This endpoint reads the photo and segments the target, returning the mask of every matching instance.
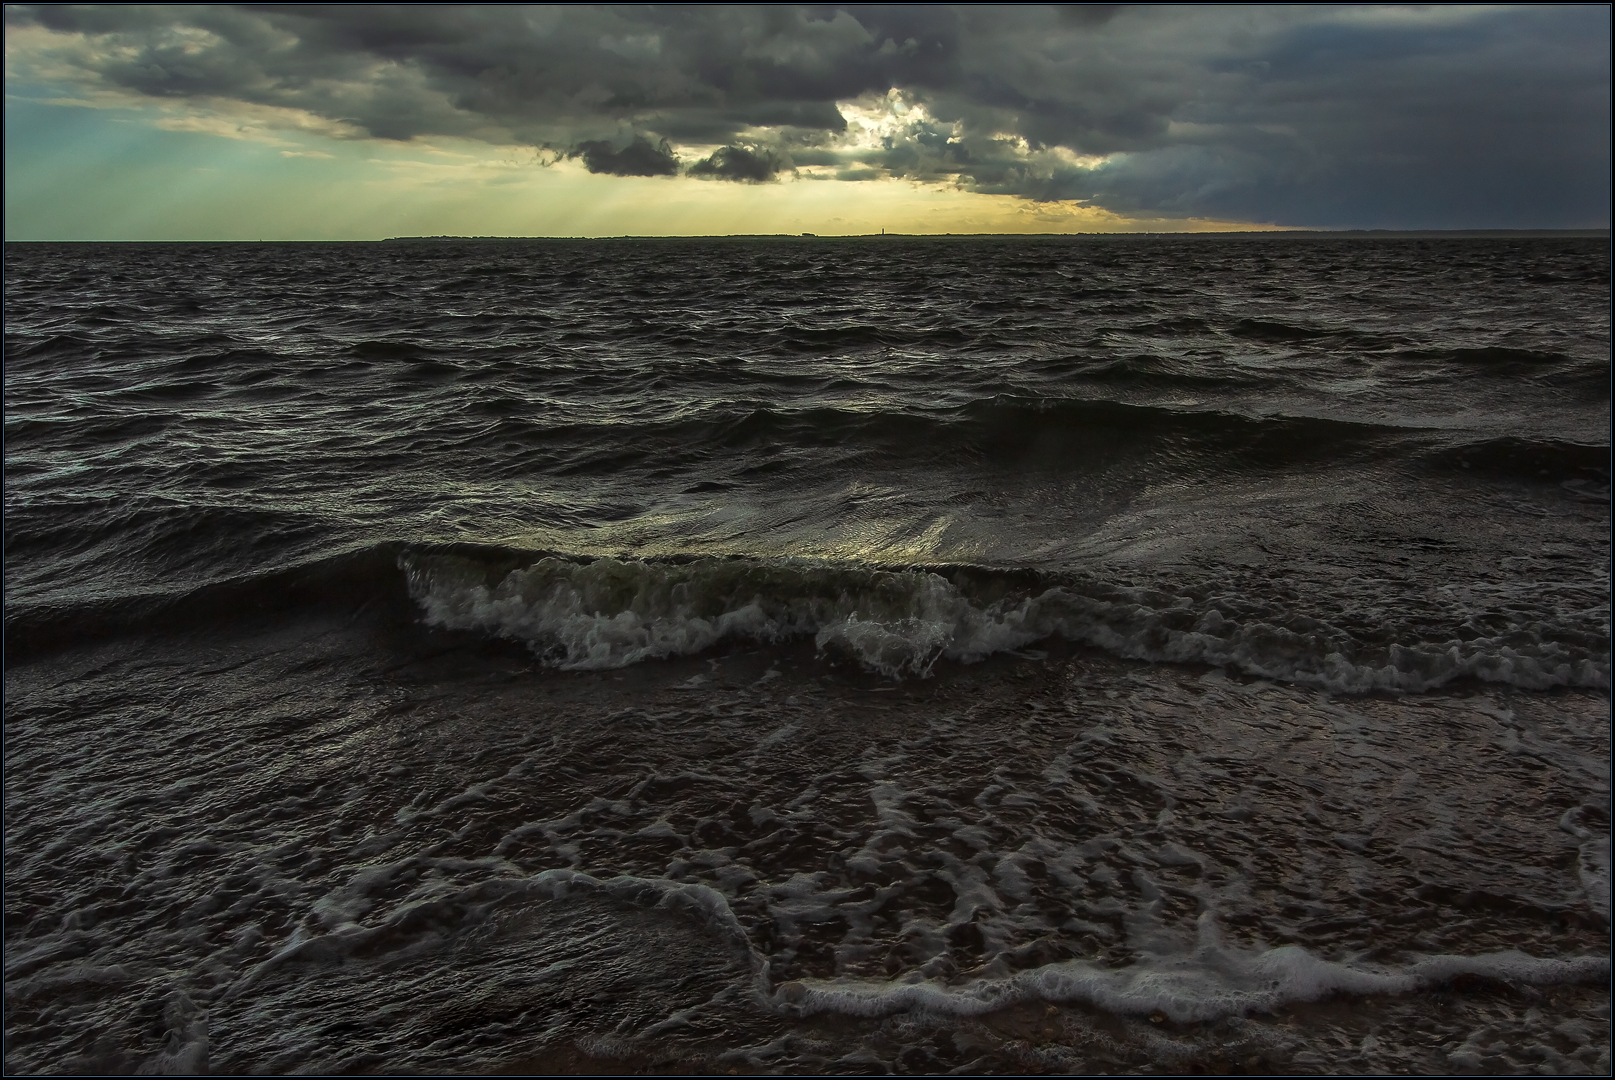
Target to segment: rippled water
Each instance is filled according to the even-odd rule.
[[[736,1069],[740,1071],[1608,1071],[1609,391],[1608,242],[1565,240],[658,241],[6,247],[7,1065],[24,1070]]]

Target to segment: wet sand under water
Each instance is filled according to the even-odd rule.
[[[634,1072],[1609,1072],[1607,696],[1472,685],[1440,695],[1336,697],[1200,668],[1140,664],[1058,644],[895,684],[799,646],[751,647],[604,673],[555,674],[516,649],[365,616],[262,624],[233,636],[126,639],[11,663],[6,674],[8,1069],[13,1071]]]

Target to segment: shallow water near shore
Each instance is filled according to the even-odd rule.
[[[1601,1071],[1607,1058],[1606,700],[1579,690],[1540,695],[1512,690],[1343,699],[1201,667],[1159,667],[1061,647],[896,684],[797,647],[754,648],[606,673],[537,677],[519,652],[493,658],[477,643],[380,636],[361,620],[271,628],[231,645],[185,638],[111,645],[12,670],[10,693],[15,845],[36,854],[13,869],[14,914],[40,945],[10,955],[14,1055],[51,1047],[51,1030],[93,1031],[56,1069],[132,1068],[155,1061],[216,1071],[516,1070],[523,1067],[844,1071],[1180,1070],[1191,1063],[1264,1071],[1444,1069],[1473,1056],[1490,1070]],[[210,676],[199,694],[171,682],[177,659]]]
[[[1608,265],[1605,245],[1544,241],[729,242],[223,246],[8,246],[6,814],[8,1068],[35,1072],[1608,1072],[1609,958]]]

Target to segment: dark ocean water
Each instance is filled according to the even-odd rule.
[[[623,1068],[744,1071],[1607,1070],[1610,350],[1607,240],[732,240],[288,245],[6,246],[5,489],[8,1067],[21,1070],[359,1071]]]

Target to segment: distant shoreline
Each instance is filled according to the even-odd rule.
[[[904,239],[949,240],[1003,239],[1072,240],[1153,239],[1408,239],[1609,237],[1610,229],[1518,230],[1278,230],[1175,232],[1016,233],[870,234],[736,234],[704,236],[519,237],[422,236],[389,238],[381,243],[436,242],[517,242],[551,240],[877,240]]]
[[[165,244],[217,245],[232,244],[397,244],[472,243],[503,244],[569,242],[794,241],[867,241],[908,240],[945,241],[993,240],[1052,241],[1202,240],[1402,240],[1429,239],[1610,239],[1610,228],[1598,229],[1446,230],[1278,230],[1169,232],[869,234],[779,234],[567,236],[405,236],[371,240],[6,240],[5,244]]]

